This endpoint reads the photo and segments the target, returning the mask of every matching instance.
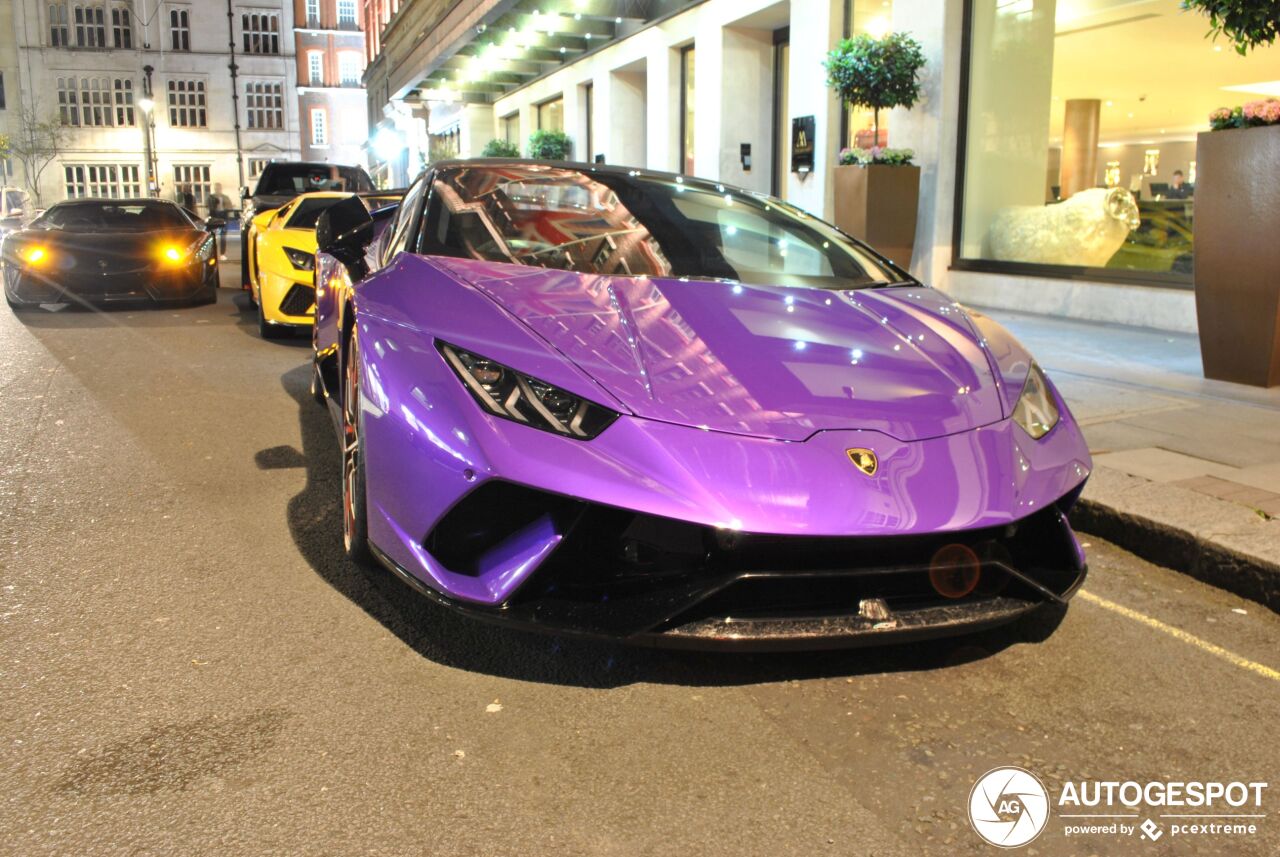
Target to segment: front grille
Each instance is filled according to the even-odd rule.
[[[286,294],[279,306],[280,313],[291,316],[302,316],[310,314],[313,310],[315,299],[315,291],[313,287],[302,284],[294,284]]]
[[[1063,512],[1054,505],[1009,526],[953,533],[906,536],[817,537],[744,534],[585,502],[493,480],[463,499],[424,540],[425,548],[455,573],[476,574],[485,556],[536,520],[548,517],[563,541],[505,606],[506,614],[546,625],[561,624],[619,636],[676,629],[729,617],[766,621],[848,616],[865,599],[881,599],[894,612],[1014,601],[1029,606],[1069,594],[1083,572]],[[930,582],[929,565],[938,549],[958,543],[972,550],[981,568],[978,587],[959,600],[942,597]]]

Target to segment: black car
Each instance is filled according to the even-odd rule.
[[[6,301],[15,310],[46,303],[134,301],[143,300],[159,303],[211,303],[217,300],[218,274],[213,231],[223,224],[218,220],[198,221],[173,202],[148,198],[130,199],[78,199],[55,204],[24,229],[6,235],[0,248]]]
[[[280,207],[301,194],[322,191],[372,192],[376,189],[367,173],[362,167],[321,162],[286,161],[269,163],[265,166],[251,194],[247,186],[242,188],[241,228],[242,248],[251,246],[252,221],[257,215]],[[247,290],[251,289],[248,253],[241,252],[242,287]]]

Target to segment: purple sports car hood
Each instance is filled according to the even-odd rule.
[[[1003,418],[1002,396],[985,353],[963,313],[945,296],[924,286],[838,291],[760,286],[715,281],[611,277],[493,263],[434,258],[430,262],[483,292],[558,350],[635,415],[658,421],[758,437],[802,441],[823,430],[858,429],[879,431],[905,442],[959,433]]]

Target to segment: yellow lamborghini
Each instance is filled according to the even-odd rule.
[[[277,209],[264,212],[252,220],[243,250],[247,255],[251,299],[257,308],[260,335],[265,339],[275,339],[295,329],[311,327],[314,316],[314,271],[317,246],[315,227],[320,214],[331,205],[356,194],[345,192],[314,192],[301,195]],[[398,202],[402,192],[381,194],[359,194],[371,210]]]

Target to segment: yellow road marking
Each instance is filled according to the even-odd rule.
[[[1280,681],[1280,672],[1264,665],[1248,659],[1182,630],[1140,612],[1108,600],[1085,590],[1076,593],[1078,597],[1178,639],[1235,665],[1269,679]]]

